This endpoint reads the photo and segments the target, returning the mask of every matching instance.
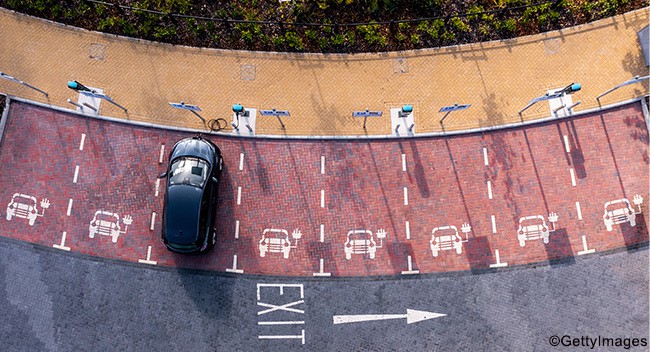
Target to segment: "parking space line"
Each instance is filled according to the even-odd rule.
[[[318,273],[313,273],[313,276],[315,276],[330,277],[331,275],[332,274],[328,272],[324,272],[324,259],[321,258],[320,261],[320,269]]]
[[[156,213],[154,212],[152,212],[151,220],[150,225],[150,230],[153,231],[154,229],[155,217],[156,219]]]
[[[489,165],[488,160],[487,149],[485,146],[483,149],[484,165],[487,166]]]
[[[494,268],[503,267],[507,266],[509,264],[500,261],[500,258],[499,251],[497,248],[495,251],[496,263],[494,264],[490,264],[490,268]]]
[[[243,170],[244,162],[244,153],[242,153],[240,154],[239,171],[242,171]]]
[[[494,233],[498,232],[496,230],[496,224],[495,215],[491,215],[492,229],[493,233]]]
[[[409,221],[406,221],[405,225],[406,229],[406,236],[407,240],[410,240],[410,225]]]
[[[237,205],[241,205],[241,186],[238,186],[237,203]]]
[[[321,174],[324,174],[325,172],[325,156],[321,156]]]
[[[321,190],[321,195],[320,204],[321,208],[324,208],[325,204],[325,197],[324,199],[325,195],[324,190]]]
[[[166,145],[162,144],[160,149],[159,160],[159,164],[162,164],[163,162],[164,152],[165,146]]]
[[[76,165],[74,174],[73,179],[73,183],[75,183],[76,184],[78,180],[79,169],[79,165]]]
[[[413,274],[419,274],[419,270],[413,270],[412,265],[412,260],[410,255],[409,254],[407,258],[408,269],[407,271],[403,271],[400,273],[406,275]]]
[[[569,140],[567,135],[565,135],[563,136],[565,147],[566,153],[569,153],[570,151],[570,147]]]
[[[158,197],[159,195],[160,179],[158,179],[160,178],[156,179],[155,190],[155,197]]]
[[[579,251],[577,255],[581,255],[593,253],[595,252],[595,249],[588,249],[586,238],[586,236],[584,235],[582,235],[583,251]]]
[[[404,205],[408,205],[408,191],[407,187],[404,187]]]
[[[67,216],[70,216],[71,214],[72,207],[73,203],[73,199],[69,199],[68,207],[67,209],[67,213],[66,211]]]
[[[488,180],[487,182],[488,194],[488,198],[491,199],[493,198],[492,193],[491,181]]]
[[[570,173],[572,186],[576,187],[576,182],[574,170],[573,168],[570,168]]]
[[[582,220],[582,216],[581,209],[579,202],[576,202],[576,207],[579,221],[580,220]]]
[[[81,136],[81,138],[79,148],[80,151],[83,151],[86,135],[82,133]]]
[[[245,272],[241,269],[237,269],[237,256],[236,253],[233,257],[233,266],[232,268],[228,268],[227,267],[226,272],[240,273],[240,274]]]
[[[402,169],[405,173],[407,171],[406,166],[406,154],[402,154]]]
[[[240,224],[239,220],[236,220],[235,227],[235,239],[238,239],[239,237],[239,232]]]
[[[324,224],[321,224],[320,227],[320,242],[324,242]]]
[[[146,259],[139,259],[138,262],[141,263],[153,265],[157,265],[157,263],[156,261],[152,261],[150,260],[151,256],[151,252],[152,248],[151,246],[148,246],[147,255]]]
[[[64,232],[63,230],[61,242],[60,244],[54,244],[53,247],[59,249],[67,251],[71,251],[70,247],[65,246],[66,234],[65,230]]]

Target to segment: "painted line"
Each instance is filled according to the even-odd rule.
[[[595,249],[588,249],[586,238],[586,236],[584,235],[582,235],[582,241],[584,250],[578,252],[578,255],[581,255],[588,254],[596,252]]]
[[[244,153],[242,153],[240,154],[239,171],[242,171],[243,170],[244,162]]]
[[[155,197],[158,197],[159,195],[160,181],[159,177],[157,180],[156,178],[155,191]]]
[[[322,277],[330,277],[331,275],[332,274],[328,272],[324,272],[324,259],[320,259],[320,271],[317,273],[313,273],[313,276]]]
[[[80,151],[83,151],[84,146],[85,142],[86,135],[82,133],[81,136],[81,138],[79,148]]]
[[[324,224],[321,224],[320,227],[320,242],[324,242]]]
[[[153,265],[157,265],[157,262],[155,261],[151,261],[151,251],[152,247],[150,246],[148,246],[147,255],[146,259],[139,259],[138,262],[141,263]]]
[[[258,339],[301,339],[304,346],[305,342],[305,331],[303,328],[301,335],[258,335]]]
[[[241,269],[237,269],[237,257],[236,253],[233,257],[233,268],[228,268],[227,267],[226,272],[240,273],[244,273],[244,270]]]
[[[303,321],[267,321],[263,322],[258,322],[258,325],[303,325],[306,323]]]
[[[409,221],[406,221],[405,225],[406,229],[406,236],[407,240],[410,240],[410,225]]]
[[[499,249],[495,250],[496,263],[494,264],[490,264],[490,268],[506,267],[508,264],[506,263],[502,263],[500,260]]]
[[[579,202],[576,202],[576,207],[579,221],[580,220],[582,220],[582,216],[581,209]]]
[[[494,233],[498,232],[496,230],[496,224],[495,215],[491,215],[492,229],[493,233]]]
[[[570,173],[572,186],[576,187],[576,183],[575,174],[573,168],[570,168]]]
[[[488,158],[487,149],[485,146],[483,149],[484,165],[487,166],[489,165]]]
[[[166,145],[162,144],[160,149],[159,158],[159,163],[162,164],[163,162],[164,152],[165,146]]]
[[[408,205],[408,191],[407,187],[404,187],[404,205]]]
[[[321,208],[324,208],[325,204],[325,197],[324,199],[325,195],[324,190],[321,190],[321,195],[320,204]]]
[[[407,171],[406,166],[406,155],[404,154],[402,154],[402,169],[405,173]]]
[[[569,140],[567,135],[563,135],[564,141],[566,153],[569,153],[570,151],[570,147]]]
[[[238,187],[237,201],[237,205],[240,205],[241,203],[241,186]]]
[[[324,174],[325,172],[325,156],[321,156],[321,174]]]
[[[150,225],[150,230],[154,231],[154,226],[155,222],[156,214],[155,212],[152,212],[151,220]]]
[[[66,211],[67,216],[70,216],[71,214],[72,207],[73,203],[73,199],[69,199],[68,207],[67,209],[67,213]]]
[[[235,227],[235,239],[238,239],[239,237],[239,232],[240,224],[239,220],[236,220]]]
[[[59,249],[67,251],[70,251],[70,247],[65,246],[66,234],[65,230],[64,232],[63,230],[61,242],[60,244],[54,244],[53,247]]]
[[[408,266],[408,270],[406,271],[402,271],[401,274],[408,275],[415,274],[419,274],[419,270],[413,270],[412,265],[412,260],[410,255],[409,254],[407,258]]]
[[[488,193],[488,197],[489,199],[493,199],[491,183],[492,182],[488,180],[487,183]]]
[[[76,165],[74,174],[73,179],[73,183],[75,183],[76,184],[78,180],[79,169],[79,165]]]

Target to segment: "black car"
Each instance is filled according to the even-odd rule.
[[[185,254],[203,252],[212,247],[216,241],[215,214],[217,199],[217,193],[223,162],[220,150],[212,141],[199,137],[194,137],[181,140],[176,143],[170,153],[168,170],[159,177],[167,180],[164,201],[162,225],[162,239],[168,249],[173,252]]]

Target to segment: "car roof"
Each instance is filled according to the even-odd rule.
[[[173,160],[179,157],[187,156],[188,157],[198,157],[212,163],[215,153],[220,156],[220,151],[211,141],[198,137],[191,137],[178,141],[173,147],[170,158]]]

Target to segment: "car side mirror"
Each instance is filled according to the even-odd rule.
[[[161,174],[158,178],[165,178],[167,176],[167,172],[165,172]]]

